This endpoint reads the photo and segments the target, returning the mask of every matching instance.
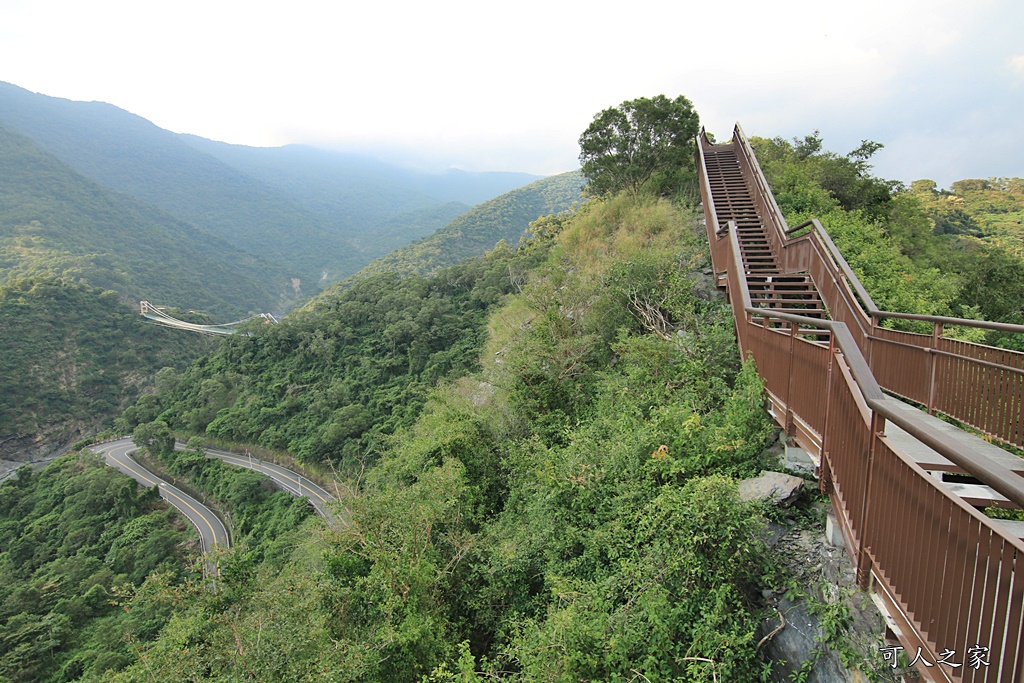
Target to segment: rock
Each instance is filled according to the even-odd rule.
[[[739,498],[744,501],[765,500],[782,507],[787,507],[795,501],[805,481],[798,477],[778,472],[762,471],[758,477],[740,482],[739,487]]]
[[[815,664],[803,680],[815,683],[848,683],[852,681],[852,672],[846,670],[837,653],[820,646],[821,628],[818,618],[812,614],[804,603],[795,603],[782,597],[777,606],[778,612],[785,615],[785,626],[765,642],[760,655],[772,663],[770,680],[776,683],[788,683],[796,679],[804,662],[815,659]],[[781,623],[777,614],[761,622],[757,638],[765,638]]]

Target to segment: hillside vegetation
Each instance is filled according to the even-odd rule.
[[[910,191],[920,202],[934,223],[934,231],[938,234],[963,235],[977,237],[1008,250],[1020,257],[1024,257],[1024,178],[991,178],[987,179],[967,179],[954,182],[948,190],[939,190],[935,182],[930,180],[919,180],[912,183]]]
[[[330,282],[351,274],[382,253],[369,239],[377,226],[401,216],[454,201],[468,205],[493,197],[537,178],[526,174],[449,172],[445,174],[418,174],[354,155],[296,146],[264,149],[225,144],[172,133],[115,106],[98,102],[75,102],[36,94],[6,83],[0,83],[0,125],[25,137],[95,183],[217,238],[228,247],[219,256],[230,264],[243,254],[253,258],[252,271],[277,293],[291,293],[292,278],[308,297]],[[415,219],[408,232],[391,229],[402,245],[421,235],[416,226],[425,218]],[[188,302],[175,300],[164,303],[186,307]]]
[[[362,270],[361,274],[394,272],[402,276],[413,274],[429,274],[441,267],[454,264],[463,259],[482,254],[502,240],[512,245],[517,244],[531,222],[539,216],[569,210],[580,201],[584,181],[578,170],[536,181],[524,187],[483,203],[455,219],[442,229],[427,237],[392,252],[372,262]]]
[[[74,453],[59,459],[38,475],[25,466],[16,478],[0,483],[0,617],[0,680],[12,683],[35,683],[41,681],[97,680],[104,671],[119,669],[138,660],[139,645],[155,638],[182,599],[179,587],[198,577],[186,566],[185,552],[196,545],[184,523],[159,500],[156,489],[138,490],[135,483],[108,467],[95,455]]]
[[[59,277],[98,288],[113,289],[136,301],[142,298],[199,309],[228,318],[254,310],[269,310],[280,304],[273,282],[282,290],[286,283],[281,271],[255,274],[252,269],[264,267],[257,259],[240,256],[222,241],[191,226],[112,192],[83,177],[24,137],[0,128],[0,281],[15,277],[36,276]]]
[[[382,437],[412,423],[436,382],[473,371],[484,336],[488,310],[524,279],[526,270],[541,257],[536,250],[512,251],[504,247],[485,256],[439,271],[431,277],[411,276],[402,280],[391,274],[364,276],[347,287],[329,291],[272,327],[257,330],[253,337],[235,336],[223,340],[218,350],[180,374],[163,372],[158,393],[144,397],[124,414],[118,425],[124,432],[158,417],[177,430],[290,451],[297,458],[312,463],[334,462],[347,468],[358,468]]]
[[[212,348],[209,339],[147,324],[141,318],[119,302],[116,294],[56,279],[34,278],[9,281],[0,285],[0,375],[3,379],[3,390],[0,394],[0,458],[47,454],[50,448],[66,445],[100,429],[103,419],[124,408],[127,401],[152,382],[151,375],[164,366],[183,367],[199,354]]]
[[[180,367],[211,346],[195,338],[154,335],[127,321],[130,306],[141,299],[210,316],[216,322],[230,321],[258,312],[283,312],[339,277],[350,274],[374,258],[442,227],[470,207],[451,198],[475,199],[534,178],[525,174],[451,173],[426,176],[350,155],[299,147],[257,150],[173,134],[112,105],[52,99],[0,82],[0,286],[4,286],[0,330],[10,345],[0,377],[10,389],[0,403],[0,456],[20,458],[39,456],[101,426],[164,365]],[[500,239],[483,237],[475,252],[480,254]],[[508,230],[499,221],[485,229]],[[520,233],[528,221],[523,220],[513,230]]]
[[[760,512],[737,501],[733,476],[757,473],[761,449],[772,433],[753,369],[739,367],[728,309],[698,273],[708,260],[693,214],[661,199],[626,196],[587,203],[576,216],[553,216],[534,222],[532,239],[514,254],[503,247],[481,259],[440,271],[432,279],[371,276],[346,291],[320,298],[284,325],[229,343],[134,410],[185,426],[191,410],[203,409],[202,392],[223,383],[224,408],[205,413],[207,432],[267,419],[257,429],[302,423],[301,436],[319,434],[321,451],[307,450],[307,457],[330,458],[351,474],[348,525],[329,530],[309,528],[291,537],[295,547],[284,566],[262,565],[248,577],[229,580],[230,604],[195,593],[138,663],[113,678],[122,681],[182,677],[357,681],[472,681],[489,674],[513,680],[627,680],[638,672],[654,680],[755,680],[756,586],[766,570],[763,548],[755,537]],[[446,354],[442,320],[456,321],[449,298],[482,313],[489,303],[486,341],[476,374],[468,375],[481,348],[484,317],[473,312],[477,333]],[[382,411],[380,400],[401,391],[380,382],[385,368],[421,397],[396,416],[397,402]],[[360,420],[365,433],[394,434],[368,440],[348,430]],[[396,304],[415,292],[417,304],[404,313]],[[378,398],[357,400],[370,387]],[[457,348],[463,365],[451,364]]]

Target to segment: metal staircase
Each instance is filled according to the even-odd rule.
[[[704,214],[717,283],[729,292],[741,356],[753,358],[764,383],[769,412],[792,439],[815,460],[821,490],[827,494],[862,589],[870,591],[890,618],[892,634],[910,656],[921,653],[917,667],[923,680],[954,682],[1024,683],[1024,544],[1020,528],[987,517],[980,508],[993,504],[1024,509],[1024,462],[989,441],[1024,447],[1024,354],[944,337],[944,325],[965,325],[1024,334],[1023,326],[879,311],[825,230],[816,220],[790,229],[782,215],[740,126],[729,143],[713,145],[702,132],[696,149]],[[932,335],[896,331],[880,324],[887,318],[909,318],[931,324]],[[939,411],[985,434],[987,441],[932,416]],[[969,666],[963,663],[969,652],[985,652],[989,665]],[[957,653],[960,667],[934,665],[947,652]],[[924,407],[923,411],[891,397],[898,395]]]

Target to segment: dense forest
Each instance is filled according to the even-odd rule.
[[[715,286],[693,187],[692,140],[697,115],[683,98],[628,101],[589,127],[583,160],[591,192],[571,211],[546,203],[545,193],[579,189],[579,174],[558,175],[481,206],[443,230],[319,294],[280,323],[228,338],[186,367],[157,343],[137,349],[116,344],[117,331],[60,329],[61,340],[93,335],[82,387],[50,377],[69,396],[97,397],[109,408],[123,401],[107,374],[135,353],[153,370],[153,391],[141,395],[113,423],[119,433],[159,434],[145,462],[216,504],[233,521],[234,547],[220,552],[216,591],[187,567],[196,547],[153,497],[104,467],[86,451],[65,456],[38,475],[25,469],[0,487],[0,562],[0,605],[0,680],[219,680],[472,682],[498,678],[510,681],[766,681],[773,667],[759,657],[758,628],[767,610],[762,590],[791,588],[793,581],[765,543],[765,523],[804,513],[739,501],[737,481],[779,465],[766,447],[775,436],[754,367],[738,358],[730,309]],[[923,180],[907,187],[871,175],[871,141],[846,155],[826,151],[817,133],[796,140],[758,139],[752,141],[782,210],[793,225],[812,215],[824,223],[879,305],[885,309],[1024,322],[1024,260],[1013,250],[1022,209],[1020,180],[962,181],[946,192]],[[339,484],[338,520],[326,522],[258,476],[201,456],[207,440],[275,452]],[[68,281],[24,281],[7,285],[3,306],[31,308],[45,331],[51,313],[40,303],[18,303],[37,292],[54,313],[117,299]],[[655,144],[586,166],[609,150],[602,126],[645,126],[661,106],[677,118],[666,157]],[[19,395],[40,391],[39,415],[60,397],[25,384]],[[70,352],[42,333],[34,343],[60,357]],[[843,661],[879,681],[866,656]],[[526,236],[494,232],[533,218]],[[1020,338],[999,335],[983,341],[1021,348]],[[454,263],[467,243],[487,254]],[[28,364],[26,351],[11,359],[8,373]],[[173,435],[189,440],[186,451],[172,451]],[[94,317],[125,326],[113,310]]]
[[[44,454],[55,446],[66,445],[99,431],[107,420],[152,383],[152,375],[165,366],[183,369],[197,356],[213,349],[209,339],[196,335],[187,335],[148,324],[124,305],[115,293],[56,278],[37,277],[11,280],[0,285],[0,371],[4,389],[0,396],[0,458]]]
[[[143,490],[89,453],[74,453],[58,459],[38,475],[25,465],[15,478],[0,484],[0,619],[0,681],[18,682],[96,680],[105,670],[118,669],[138,660],[138,643],[155,638],[183,597],[179,591],[199,578],[189,566],[198,545],[183,521],[160,501],[155,490]]]
[[[514,253],[503,246],[483,259],[440,271],[431,281],[414,276],[390,285],[377,275],[296,315],[294,333],[280,337],[282,326],[221,349],[210,358],[248,358],[232,367],[269,371],[272,381],[236,378],[242,389],[206,428],[222,436],[222,425],[247,423],[289,403],[305,434],[330,434],[344,411],[319,392],[360,373],[341,374],[345,353],[360,354],[366,369],[387,368],[409,388],[420,382],[424,400],[397,416],[372,394],[397,394],[374,374],[362,419],[382,437],[304,451],[307,458],[340,458],[341,469],[363,480],[346,502],[349,523],[338,528],[307,527],[284,567],[266,566],[225,590],[246,598],[229,608],[200,594],[145,653],[146,661],[122,672],[119,681],[161,676],[295,680],[475,680],[479,670],[519,680],[628,680],[632,668],[653,679],[747,678],[760,670],[753,647],[758,611],[754,588],[768,569],[764,549],[753,535],[761,511],[737,501],[733,477],[758,472],[760,452],[773,432],[761,406],[759,382],[751,367],[740,369],[728,309],[700,272],[708,260],[694,215],[663,199],[624,197],[589,202],[574,216],[553,216],[534,223],[533,237]],[[426,333],[458,320],[430,284],[491,314],[470,317],[480,334],[457,366],[428,345],[418,357],[398,333],[445,348],[447,340]],[[213,374],[166,375],[167,388],[145,404],[149,414],[183,428]],[[351,326],[374,311],[394,325],[362,335]],[[420,301],[419,321],[403,313],[401,290]],[[338,395],[358,399],[366,391],[356,384]],[[303,336],[300,325],[315,325],[321,339]],[[664,322],[651,328],[645,315],[654,309]]]

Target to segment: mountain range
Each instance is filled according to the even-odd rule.
[[[35,94],[11,84],[0,83],[0,124],[10,145],[12,135],[19,136],[22,158],[31,150],[38,163],[19,166],[29,177],[19,177],[19,167],[10,167],[1,184],[28,183],[41,192],[52,192],[51,205],[68,203],[62,189],[31,175],[31,169],[46,165],[49,174],[62,175],[59,185],[88,185],[90,195],[116,208],[115,225],[143,240],[155,239],[153,227],[180,246],[181,258],[155,253],[142,254],[122,243],[119,255],[106,253],[133,272],[132,264],[144,259],[150,266],[163,258],[173,261],[194,260],[183,272],[202,272],[204,285],[222,279],[259,281],[246,296],[188,297],[161,302],[230,316],[240,310],[274,309],[279,312],[331,282],[346,276],[394,248],[435,231],[472,206],[538,179],[525,173],[475,173],[453,170],[440,174],[421,173],[389,165],[364,156],[295,145],[277,148],[257,148],[226,144],[163,130],[145,119],[106,103],[72,101]],[[143,289],[151,299],[175,288],[152,273],[133,273],[139,287],[118,287],[135,297]],[[91,217],[55,226],[45,245],[50,251],[60,251],[62,235],[97,219]],[[8,216],[0,234],[6,240],[26,230],[18,216]],[[224,273],[192,259],[191,250],[224,264]],[[70,253],[80,253],[81,241],[68,236]]]
[[[0,458],[40,457],[93,431],[140,391],[146,391],[153,375],[165,365],[181,369],[211,346],[204,341],[147,324],[130,310],[140,299],[225,323],[258,312],[284,313],[337,281],[348,282],[370,263],[364,274],[392,271],[402,275],[427,271],[488,250],[501,239],[514,242],[538,215],[566,210],[579,198],[582,183],[578,172],[545,178],[520,173],[414,172],[361,156],[297,145],[275,148],[244,147],[173,133],[110,104],[54,99],[0,82],[0,331],[5,350],[0,382],[8,390],[0,405]]]

